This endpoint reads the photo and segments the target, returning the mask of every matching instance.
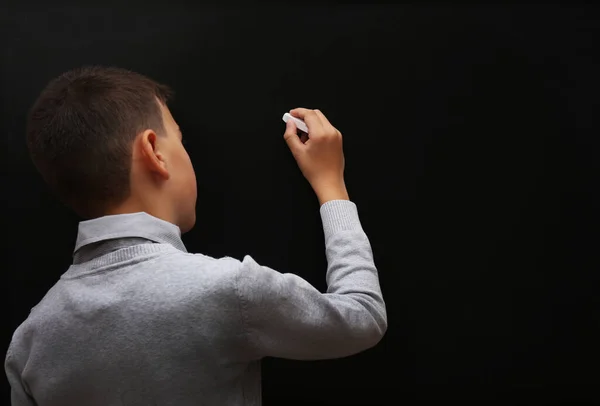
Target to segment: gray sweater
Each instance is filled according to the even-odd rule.
[[[387,328],[387,316],[369,241],[361,227],[355,203],[340,200],[328,202],[321,207],[328,267],[326,275],[328,290],[323,294],[298,275],[279,272],[258,264],[248,255],[241,261],[227,257],[219,259],[187,252],[177,226],[144,213],[114,215],[80,222],[73,263],[14,333],[6,358],[5,370],[12,389],[12,406],[36,405],[41,406],[261,405],[260,359],[267,356],[301,360],[315,360],[348,356],[372,347],[380,341]]]

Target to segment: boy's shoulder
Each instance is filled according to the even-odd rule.
[[[178,251],[155,258],[151,261],[141,262],[134,268],[126,266],[120,269],[88,274],[73,278],[61,278],[48,290],[44,296],[29,312],[26,318],[14,331],[9,352],[15,350],[14,346],[28,342],[35,332],[44,331],[48,334],[72,327],[71,319],[101,313],[107,314],[112,308],[133,306],[137,309],[144,308],[150,309],[154,307],[169,308],[173,311],[184,311],[212,302],[237,307],[237,293],[235,287],[243,267],[242,261],[228,256],[217,258],[202,254]]]

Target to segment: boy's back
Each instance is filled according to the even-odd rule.
[[[120,228],[116,221],[125,216],[137,218],[131,232],[124,231],[119,238],[81,247],[75,255],[82,257],[99,248],[108,251],[119,246],[117,250],[84,262],[76,261],[32,311],[28,319],[15,333],[11,355],[15,364],[25,363],[22,374],[30,392],[42,401],[38,405],[127,405],[260,404],[259,366],[256,362],[248,364],[251,357],[241,351],[245,340],[238,301],[234,289],[236,279],[241,269],[240,262],[232,259],[216,259],[186,253],[182,243],[176,240],[174,245],[136,237],[157,224],[165,228],[161,236],[177,236],[177,231],[146,213],[94,220],[105,224],[107,232]]]
[[[203,255],[187,253],[180,234],[193,226],[195,196],[182,188],[175,178],[190,180],[179,139],[167,133],[162,140],[148,129],[135,140],[131,176],[135,178],[130,196],[119,208],[80,223],[72,264],[16,331],[7,354],[5,368],[12,390],[12,403],[16,406],[56,406],[87,405],[91,406],[158,405],[257,405],[261,403],[260,360],[267,356],[306,360],[344,357],[374,346],[387,329],[387,317],[369,241],[361,226],[356,206],[348,198],[343,185],[331,181],[338,177],[320,177],[319,186],[313,185],[320,202],[328,267],[326,275],[328,290],[324,295],[297,275],[283,274],[258,264],[249,255],[241,261],[231,258],[214,259]],[[295,156],[306,152],[306,160],[313,159],[302,171],[316,170],[319,175],[327,168],[321,161],[329,159],[341,145],[334,128],[320,128],[316,113],[300,110],[306,116],[315,149],[324,144],[330,151],[302,152],[308,142],[297,137],[290,123],[285,137]],[[174,124],[165,108],[161,105],[166,126]],[[84,201],[83,210],[92,210],[88,199]]]

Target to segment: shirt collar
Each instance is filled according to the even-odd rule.
[[[144,212],[110,215],[84,221],[79,223],[77,239],[75,245],[74,254],[85,246],[107,240],[129,239],[131,241],[141,238],[158,243],[169,244],[182,251],[187,252],[181,238],[181,231],[179,227],[175,225]]]

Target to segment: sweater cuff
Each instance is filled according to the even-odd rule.
[[[320,211],[326,241],[334,234],[341,231],[362,231],[362,227],[359,218],[356,204],[347,200],[331,200],[321,206]]]

